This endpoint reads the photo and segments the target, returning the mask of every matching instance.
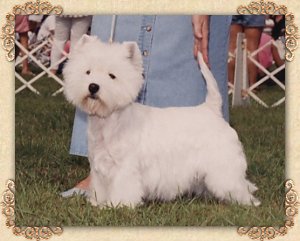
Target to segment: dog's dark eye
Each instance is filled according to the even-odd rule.
[[[86,73],[88,75],[92,72],[89,70],[87,70]]]
[[[115,79],[117,77],[113,74],[109,73],[109,75],[111,79]]]

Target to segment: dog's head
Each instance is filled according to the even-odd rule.
[[[142,86],[143,82],[142,71],[143,73],[142,60],[140,50],[135,42],[114,43],[110,44],[101,42],[100,40],[93,36],[84,35],[78,42],[73,50],[67,63],[63,71],[65,84],[64,91],[67,100],[89,114],[96,115],[102,117],[106,117],[114,111],[122,108],[133,102],[137,97]]]

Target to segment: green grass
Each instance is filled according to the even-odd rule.
[[[151,202],[135,209],[124,208],[104,209],[93,207],[82,197],[78,196],[66,199],[60,197],[58,193],[74,186],[77,182],[88,175],[89,167],[87,159],[69,155],[69,147],[74,114],[74,108],[66,102],[62,94],[52,98],[51,94],[60,87],[54,81],[45,77],[33,85],[41,92],[41,96],[36,95],[29,91],[25,90],[16,95],[16,105],[15,114],[16,118],[15,135],[16,153],[15,157],[16,167],[16,224],[23,226],[92,226],[96,225],[109,226],[159,226],[163,225],[172,226],[225,226],[282,225],[284,221],[285,142],[284,137],[284,106],[270,109],[266,109],[255,103],[248,107],[242,107],[231,109],[231,124],[237,131],[244,146],[248,162],[248,178],[258,185],[259,191],[255,194],[262,202],[261,207],[248,207],[231,204],[220,203],[213,199],[181,197],[170,203]],[[259,93],[270,101],[276,97],[282,95],[278,88],[265,86]],[[16,80],[16,87],[20,84]]]

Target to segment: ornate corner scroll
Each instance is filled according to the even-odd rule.
[[[298,28],[294,22],[295,18],[294,14],[288,11],[287,7],[284,5],[278,5],[271,1],[267,1],[261,0],[259,1],[252,1],[248,6],[242,5],[238,7],[237,11],[240,15],[241,14],[270,15],[285,15],[286,24],[285,33],[285,43],[286,51],[285,58],[287,61],[291,61],[295,58],[295,53],[294,53],[298,46],[298,42],[297,40],[299,37],[298,32],[299,32]]]
[[[298,42],[297,39],[299,38],[298,31],[298,27],[295,25],[294,20],[294,14],[290,13],[289,13],[285,15],[286,19],[286,26],[285,33],[286,37],[285,44],[287,51],[285,56],[286,58],[286,60],[291,61],[293,60],[295,55],[294,53],[298,46]]]
[[[63,10],[62,6],[52,6],[52,4],[47,1],[39,0],[24,3],[23,5],[14,5],[12,12],[6,14],[6,22],[2,28],[2,32],[0,38],[3,39],[2,44],[4,49],[6,53],[6,57],[8,61],[13,61],[15,58],[15,15],[46,15],[53,14],[58,15],[62,14]]]
[[[63,233],[63,229],[60,227],[16,227],[15,224],[15,185],[14,181],[10,180],[8,180],[6,184],[6,188],[4,192],[1,204],[3,207],[2,212],[6,217],[6,225],[8,228],[12,228],[13,234],[14,234],[18,236],[23,236],[28,239],[34,239],[38,241],[44,239],[48,239],[54,235],[60,235]]]
[[[247,235],[252,239],[258,239],[262,241],[265,239],[272,239],[278,236],[282,236],[286,234],[287,234],[288,230],[294,226],[294,219],[297,214],[298,214],[298,210],[297,206],[300,204],[298,201],[298,195],[294,187],[295,187],[294,182],[291,180],[287,180],[285,184],[286,190],[287,188],[285,199],[285,212],[286,216],[285,221],[283,226],[279,227],[239,227],[237,231],[239,235]]]

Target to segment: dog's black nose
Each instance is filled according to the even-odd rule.
[[[89,90],[91,94],[94,94],[98,92],[99,88],[100,88],[98,84],[92,83],[89,85]]]

